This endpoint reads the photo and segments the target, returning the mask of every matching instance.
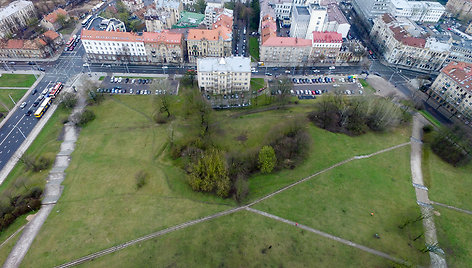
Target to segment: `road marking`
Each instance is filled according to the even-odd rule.
[[[10,132],[9,132],[5,138],[4,138],[0,144],[1,145],[3,144],[8,137],[13,131],[25,116],[24,114],[17,123],[18,124],[14,125]]]

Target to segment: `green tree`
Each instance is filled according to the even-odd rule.
[[[227,197],[231,188],[231,183],[223,154],[215,148],[211,148],[203,153],[202,157],[198,161],[198,162],[192,165],[189,183],[193,190],[207,192],[214,192],[221,197]]]
[[[277,160],[274,149],[270,146],[263,146],[260,151],[259,154],[259,166],[261,173],[271,173],[274,168],[277,162]]]
[[[197,1],[194,5],[195,12],[203,14],[205,13],[205,11],[207,4],[205,0],[197,0]]]
[[[252,10],[251,14],[253,15],[250,18],[250,28],[255,31],[257,31],[259,27],[260,13],[260,5],[259,0],[252,0],[250,6]]]

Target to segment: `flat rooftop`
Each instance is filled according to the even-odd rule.
[[[251,72],[250,59],[249,57],[229,57],[223,58],[210,57],[206,58],[199,58],[197,62],[197,71],[200,72]]]

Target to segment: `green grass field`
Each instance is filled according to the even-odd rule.
[[[265,86],[265,82],[263,78],[251,78],[250,87],[251,85],[251,90],[254,91],[254,90],[257,91]]]
[[[368,90],[373,93],[377,92],[376,91],[365,79],[358,79],[359,83],[360,82],[364,89]]]
[[[0,86],[3,87],[31,87],[34,83],[36,80],[35,76],[31,74],[2,74],[0,77]]]
[[[260,57],[259,56],[259,45],[258,38],[256,37],[250,37],[249,40],[249,52],[252,57],[255,61],[259,61]]]
[[[449,267],[470,267],[472,260],[472,247],[470,242],[472,239],[472,232],[470,232],[470,223],[472,220],[472,215],[461,213],[441,207],[434,208],[440,213],[440,216],[435,216],[435,223],[437,231],[439,246],[443,249],[446,254],[446,260]]]
[[[158,230],[223,210],[236,205],[232,199],[222,200],[212,195],[192,192],[186,181],[186,174],[168,158],[167,138],[174,128],[176,138],[189,130],[187,123],[176,120],[166,125],[157,125],[151,120],[153,99],[141,96],[113,96],[99,106],[91,107],[97,118],[82,130],[64,182],[64,192],[55,209],[43,226],[24,261],[23,266],[54,266],[91,253]],[[267,175],[257,175],[250,179],[251,193],[249,199],[254,199],[354,155],[369,153],[408,141],[409,127],[381,134],[373,133],[358,137],[350,137],[321,130],[307,123],[307,127],[313,139],[312,152],[303,164],[293,170],[287,170]],[[245,150],[262,144],[270,128],[282,120],[291,120],[296,117],[305,117],[310,105],[299,105],[286,110],[277,110],[237,116],[242,111],[223,111],[215,113],[214,121],[218,122],[220,131],[215,139],[217,146],[233,150]],[[289,259],[288,264],[306,263],[308,259],[296,260],[297,253],[292,248],[306,247],[303,241],[289,233],[288,237],[278,237],[279,241],[293,240],[279,260]],[[198,236],[184,247],[185,253],[171,251],[178,248],[180,244],[162,244],[170,250],[158,254],[174,259],[183,254],[194,254],[199,251],[192,245],[204,245],[209,243]],[[224,248],[236,246],[231,252],[245,252],[244,244],[229,244],[216,233],[217,242],[209,247],[208,252],[222,248],[221,257],[228,254]],[[150,174],[146,184],[141,190],[136,189],[135,175],[140,169]],[[124,250],[124,257],[109,262],[139,267],[139,263],[131,260],[125,261],[127,254],[142,254]],[[228,260],[228,264],[243,265],[249,261],[264,263],[264,259],[253,260],[248,251],[248,258],[239,262],[234,258]],[[277,224],[270,222],[249,229],[265,240],[264,226]],[[173,110],[178,114],[182,109],[182,100],[174,100]],[[336,252],[341,252],[339,244],[323,243]],[[196,263],[209,264],[216,263],[196,256]],[[345,263],[353,253],[338,258],[340,263]],[[338,260],[325,260],[322,256],[308,255],[327,263]],[[378,264],[374,257],[368,255],[373,267]],[[246,141],[237,141],[240,135],[247,135]],[[152,246],[146,254],[160,250]],[[242,233],[236,229],[233,238]],[[192,263],[191,257],[182,261]],[[154,254],[152,258],[162,259]],[[414,197],[411,201],[415,206]],[[160,244],[162,239],[156,239]],[[243,222],[234,225],[240,226]]]
[[[212,195],[193,192],[187,184],[185,173],[180,169],[172,166],[168,159],[160,154],[167,144],[168,125],[158,126],[148,117],[152,111],[152,98],[118,96],[107,100],[99,106],[93,108],[97,118],[82,130],[67,173],[63,195],[41,230],[24,261],[25,266],[52,266],[128,240],[190,220],[205,216],[227,208],[235,203],[230,199],[222,200]],[[135,174],[141,169],[149,174],[146,185],[142,189],[136,190]]]
[[[424,180],[429,189],[429,198],[434,201],[469,210],[472,210],[472,200],[470,197],[470,190],[472,187],[472,163],[470,162],[465,166],[455,167],[444,161],[432,152],[428,145],[425,144],[423,152],[423,163],[422,167]]]
[[[27,224],[27,222],[26,218],[30,213],[21,216],[15,220],[16,221],[12,224],[6,229],[0,232],[0,244],[1,244],[19,229]],[[14,245],[21,235],[21,231],[20,232],[16,234],[16,236],[12,238],[1,247],[0,248],[0,260],[2,263],[5,261]]]
[[[0,103],[1,101],[0,108],[0,112],[4,113],[5,117],[8,112],[8,111],[4,105],[6,105],[9,110],[11,110],[15,105],[12,101],[9,96],[11,96],[15,102],[18,102],[24,95],[27,91],[26,89],[0,89]]]
[[[427,120],[431,122],[434,126],[439,127],[441,126],[441,123],[435,118],[427,111],[423,110],[420,110],[419,113],[423,115]]]
[[[415,219],[420,215],[420,211],[416,203],[414,190],[411,184],[409,145],[365,160],[359,160],[345,164],[275,196],[258,204],[254,208],[288,219],[384,252],[419,265],[428,265],[428,255],[419,251],[424,245],[424,239],[412,240],[424,232],[421,221],[412,224],[403,229],[397,227],[409,219]],[[376,233],[380,234],[380,239],[373,237]],[[369,215],[373,212],[374,216]]]
[[[142,243],[85,264],[88,267],[199,267],[309,267],[314,265],[318,267],[387,267],[391,265],[387,260],[319,236],[250,212],[244,211],[212,220]]]

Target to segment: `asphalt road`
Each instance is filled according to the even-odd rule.
[[[81,71],[83,63],[81,57],[84,53],[81,43],[73,52],[65,52],[55,61],[38,65],[45,69],[45,75],[36,87],[37,93],[33,95],[31,91],[27,92],[28,95],[25,101],[27,105],[22,109],[18,108],[12,111],[12,115],[0,130],[0,169],[2,169],[26,138],[39,121],[34,115],[28,116],[25,113],[30,109],[34,112],[37,108],[32,105],[44,89],[52,86],[57,82],[65,82]],[[18,64],[8,66],[5,68],[15,68],[15,70],[30,70],[38,66],[34,65],[28,65],[27,62],[17,63]]]

